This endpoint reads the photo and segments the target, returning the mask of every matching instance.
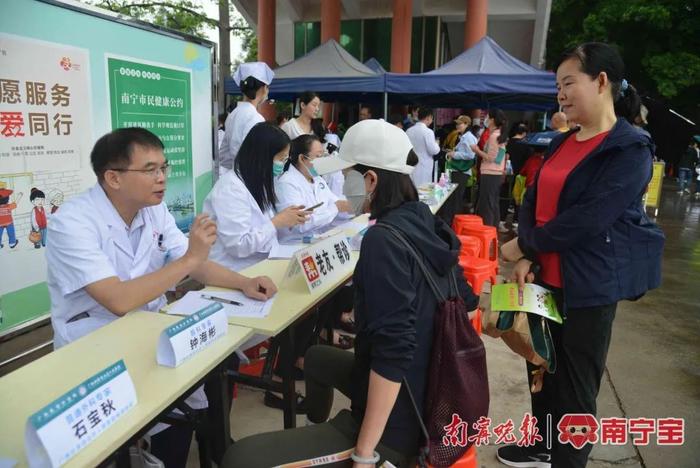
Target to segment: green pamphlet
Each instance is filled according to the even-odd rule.
[[[517,283],[507,283],[493,286],[491,293],[491,309],[495,311],[520,311],[537,314],[561,324],[563,321],[560,315],[552,292],[540,286],[532,284],[526,284],[521,295]]]

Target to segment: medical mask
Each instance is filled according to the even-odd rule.
[[[280,161],[273,161],[272,171],[273,177],[277,177],[283,174],[284,173],[284,169],[285,163],[284,163]]]
[[[306,168],[309,174],[312,178],[318,177],[318,173],[316,169],[314,168],[313,163],[307,156],[304,156],[304,160],[305,159],[311,163],[309,165],[305,164],[304,165]]]
[[[490,120],[491,119],[487,118],[485,119],[484,120],[484,127],[489,127],[490,121]]]

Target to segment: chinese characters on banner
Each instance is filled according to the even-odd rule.
[[[194,217],[194,185],[192,153],[191,90],[191,71],[162,66],[157,66],[135,61],[108,57],[107,64],[112,124],[112,128],[137,127],[145,128],[158,136],[165,146],[164,153],[172,169],[167,181],[165,200],[180,229],[187,232]]]
[[[23,266],[7,277],[0,294],[17,290],[45,281],[46,266],[43,253],[48,241],[46,234],[48,223],[66,199],[85,190],[95,181],[89,159],[92,142],[91,92],[89,55],[86,50],[12,35],[0,34],[0,257],[11,258],[14,264]]]

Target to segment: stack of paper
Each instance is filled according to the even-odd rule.
[[[214,303],[221,303],[225,312],[228,317],[240,317],[263,318],[268,316],[274,300],[274,297],[266,301],[260,301],[249,298],[239,291],[190,291],[185,296],[175,303],[166,312],[173,315],[190,315]],[[227,301],[233,301],[241,305],[236,305],[224,302]],[[210,297],[215,298],[214,300],[208,298]]]

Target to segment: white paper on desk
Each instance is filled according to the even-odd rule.
[[[260,301],[249,298],[239,291],[190,291],[185,296],[175,303],[167,311],[168,314],[179,315],[189,315],[208,306],[220,302],[203,299],[201,294],[210,295],[221,299],[232,300],[243,304],[240,306],[230,304],[220,303],[227,317],[239,317],[262,318],[266,317],[271,309],[274,298],[264,301]]]
[[[268,258],[271,259],[288,259],[293,257],[295,252],[305,247],[305,244],[297,243],[299,244],[278,244],[273,247],[270,252]]]

